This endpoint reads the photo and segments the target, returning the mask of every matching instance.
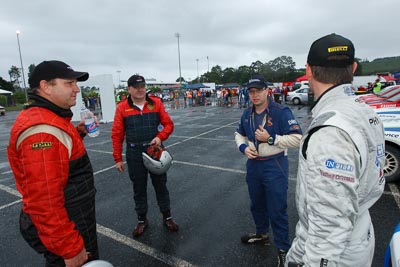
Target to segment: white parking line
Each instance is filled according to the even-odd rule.
[[[397,204],[400,210],[400,193],[397,187],[393,184],[389,184],[389,187],[393,194],[393,196]]]
[[[205,132],[195,136],[187,138],[187,139],[177,142],[166,147],[166,148],[174,146],[191,140],[195,139],[199,137],[207,134],[218,130],[232,125],[233,124],[237,124],[238,122],[236,121],[231,123],[230,123],[216,128]],[[232,134],[233,136],[233,133]]]
[[[15,201],[2,206],[0,206],[0,210],[1,210],[14,205],[19,203],[22,202],[22,199],[17,200]]]
[[[182,164],[186,165],[199,167],[211,169],[224,171],[228,172],[232,172],[237,173],[246,174],[246,172],[242,170],[231,169],[220,167],[208,165],[199,164],[195,163],[179,161],[173,160],[173,164]]]
[[[142,253],[152,257],[167,264],[171,266],[196,266],[188,262],[172,256],[157,250],[151,247],[139,242],[132,239],[113,230],[109,228],[97,224],[97,232],[112,239],[130,247]]]
[[[203,140],[220,141],[230,142],[234,142],[236,141],[232,138],[228,139],[222,139],[212,138],[200,137],[195,138],[199,140]],[[171,138],[189,138],[191,137],[185,136],[179,136],[175,135],[173,136],[168,137]]]
[[[16,190],[10,187],[0,184],[0,189],[12,195],[16,196],[20,198],[22,197],[20,193]]]

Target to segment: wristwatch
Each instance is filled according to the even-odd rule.
[[[271,135],[267,140],[267,142],[269,145],[273,145],[274,143],[274,139]]]

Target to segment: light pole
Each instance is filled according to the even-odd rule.
[[[182,77],[181,72],[181,68],[180,53],[180,45],[179,41],[180,35],[179,33],[175,33],[175,37],[177,38],[178,46],[178,53],[179,69],[179,82],[181,85],[182,80],[181,82]]]
[[[20,45],[19,36],[20,32],[18,29],[16,32],[18,45],[20,61],[22,73],[23,78],[23,82],[24,88],[25,98],[26,102],[28,101],[26,85],[24,71],[23,65],[21,52]]]
[[[199,74],[198,65],[199,59],[196,59],[197,65],[197,81],[199,84]]]
[[[118,89],[120,89],[121,80],[120,77],[121,70],[117,70],[118,76]]]
[[[207,61],[208,71],[206,72],[209,72],[209,57],[207,55]]]

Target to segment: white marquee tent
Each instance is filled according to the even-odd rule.
[[[9,94],[13,95],[14,94],[10,91],[5,90],[0,88],[0,94]]]
[[[111,74],[103,74],[105,75],[90,76],[88,80],[84,82],[79,82],[77,86],[91,86],[95,85],[99,88],[101,101],[102,118],[99,123],[105,123],[112,122],[113,120],[116,107],[115,101],[113,80]],[[70,109],[74,112],[73,113],[72,121],[80,121],[80,109],[82,105],[82,95],[78,93],[76,101],[77,104]]]

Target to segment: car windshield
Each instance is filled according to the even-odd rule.
[[[386,102],[395,102],[399,100],[400,100],[400,94],[396,94],[396,95],[392,97],[387,99]]]
[[[387,94],[392,94],[392,93],[400,91],[400,86],[390,86],[388,87],[387,87],[381,90],[377,95],[379,96],[383,96]]]

